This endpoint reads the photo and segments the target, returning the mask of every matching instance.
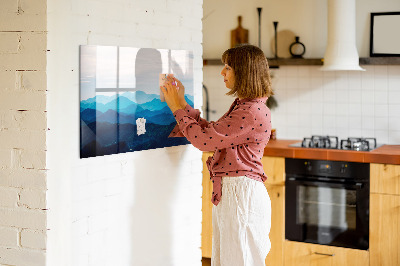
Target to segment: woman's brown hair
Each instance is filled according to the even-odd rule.
[[[274,94],[271,87],[271,80],[269,70],[268,62],[262,50],[255,46],[251,45],[241,45],[234,48],[231,48],[225,51],[222,56],[222,62],[233,69],[235,76],[235,83],[234,88],[229,91],[226,95],[233,95],[240,98],[250,98],[252,99],[262,97],[268,97]]]

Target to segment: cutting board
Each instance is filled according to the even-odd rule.
[[[249,31],[241,26],[242,17],[240,16],[238,16],[238,27],[235,29],[231,31],[231,48],[235,47],[239,44],[249,43],[248,42]]]

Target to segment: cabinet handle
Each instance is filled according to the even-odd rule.
[[[321,253],[319,252],[314,252],[314,254],[318,255],[331,256],[332,256],[332,257],[336,255],[334,254]]]

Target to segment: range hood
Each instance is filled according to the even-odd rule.
[[[355,0],[328,0],[328,42],[324,57],[323,65],[319,70],[326,71],[334,71],[347,70],[366,71],[359,66],[359,57],[356,46],[356,21],[355,17],[356,13],[355,6],[356,8]]]

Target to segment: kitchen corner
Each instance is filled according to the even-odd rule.
[[[399,17],[400,1],[384,0],[379,5],[374,0],[356,1],[334,0],[308,2],[300,1],[287,4],[270,1],[259,3],[234,1],[229,4],[234,7],[231,11],[215,1],[204,1],[203,36],[204,51],[203,83],[208,89],[207,112],[211,121],[217,121],[230,105],[233,99],[226,97],[219,76],[221,65],[219,57],[229,44],[230,30],[236,26],[236,17],[241,14],[243,27],[249,29],[249,44],[258,43],[268,59],[277,107],[271,109],[272,128],[276,128],[278,139],[269,141],[262,159],[263,168],[268,178],[264,183],[271,200],[272,214],[270,237],[272,247],[265,261],[267,266],[327,265],[376,266],[400,265],[400,139],[400,69],[399,52],[381,58],[373,48],[376,32],[391,37],[395,26],[375,27],[372,17],[386,15],[391,11]],[[212,207],[210,200],[212,192],[207,167],[203,169],[203,191],[202,254],[204,258],[210,258],[212,233],[211,215]],[[301,36],[301,41],[307,48],[304,52],[304,58],[293,58],[283,53],[290,51],[289,43],[285,43],[285,35]],[[263,8],[261,22],[262,34],[257,34],[257,11]],[[274,34],[272,25],[279,20],[279,32]],[[335,135],[336,142],[329,139],[322,139],[327,135]],[[203,163],[212,153],[203,153]],[[378,38],[379,43],[393,44]],[[347,136],[357,136],[357,143],[353,143],[354,139]],[[314,146],[316,138],[323,141]],[[303,142],[309,147],[300,147]],[[347,67],[350,60],[352,67]]]
[[[296,140],[279,139],[270,141],[265,149],[262,163],[268,178],[265,184],[271,199],[272,207],[272,223],[270,235],[272,246],[271,250],[266,259],[266,265],[360,265],[396,265],[400,262],[399,245],[400,232],[398,226],[400,219],[400,145],[382,145],[370,151],[359,151],[321,148],[306,148],[289,146],[302,141]],[[332,167],[336,164],[351,168],[351,164],[360,164],[365,170],[352,171],[357,176],[363,175],[368,181],[365,185],[358,181],[354,183],[354,189],[347,183],[340,189],[339,185],[335,185],[329,190],[329,185],[320,186],[313,189],[313,185],[297,186],[294,190],[289,188],[287,164],[288,160],[299,160],[306,165],[312,163],[315,169]],[[301,228],[307,227],[309,232],[296,232],[302,235],[308,235],[314,231],[319,234],[325,230],[334,232],[339,229],[331,224],[338,223],[342,228],[340,233],[342,242],[346,243],[350,235],[356,235],[358,230],[364,231],[363,236],[367,242],[365,248],[349,248],[342,245],[336,239],[330,244],[317,244],[324,238],[320,236],[313,240],[312,236],[302,241],[289,241],[286,225],[289,220],[302,220]],[[211,205],[209,201],[211,194],[208,172],[204,167],[203,174],[203,208],[202,253],[204,258],[211,257],[211,237],[212,233],[211,218]],[[296,211],[298,215],[310,213],[311,218],[297,217],[292,217],[288,205],[293,209],[300,205],[304,206]],[[330,203],[322,202],[313,207],[303,205],[318,200],[328,201],[336,199],[340,201]],[[324,225],[316,229],[314,223],[320,223],[321,215]],[[207,151],[203,156],[203,163],[212,153]],[[296,192],[305,188],[310,190],[295,196]],[[341,179],[345,180],[349,177],[346,172],[339,171],[343,173]],[[301,197],[312,197],[300,203]],[[330,224],[331,228],[326,228],[326,224]],[[343,232],[349,232],[345,238]],[[312,199],[313,192],[317,198]],[[322,177],[319,184],[326,178]],[[359,221],[363,216],[365,221]],[[325,219],[331,217],[329,221]]]

